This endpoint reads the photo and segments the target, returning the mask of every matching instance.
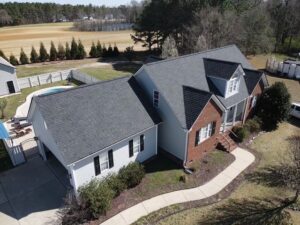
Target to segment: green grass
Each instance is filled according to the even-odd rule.
[[[288,123],[282,123],[278,130],[264,134],[259,137],[252,143],[251,148],[255,148],[261,155],[261,161],[255,171],[258,171],[262,168],[276,165],[281,162],[288,164],[290,163],[289,159],[287,156],[289,152],[289,148],[287,138],[290,136],[300,133],[300,129],[299,125],[295,125]],[[293,193],[288,189],[276,187],[268,187],[261,184],[253,183],[246,180],[230,195],[229,199],[236,199],[236,200],[260,198],[271,199],[280,197],[283,198],[292,196]],[[216,207],[224,204],[229,200],[227,199],[209,206],[190,209],[170,216],[158,223],[162,225],[172,225],[170,224],[183,225],[187,224],[192,225],[199,224],[199,220],[208,214],[216,211]],[[168,210],[164,209],[156,212],[154,215],[149,216],[149,218],[157,218],[157,216],[168,215]],[[300,212],[292,212],[292,218],[295,224],[299,224],[296,222],[300,221]],[[138,224],[147,224],[147,217],[140,220]],[[169,211],[173,213],[171,209]]]
[[[15,115],[17,107],[24,103],[27,96],[31,93],[38,90],[49,87],[64,85],[67,85],[67,81],[61,81],[53,83],[39,86],[37,86],[35,87],[22,89],[21,93],[6,98],[7,100],[7,106],[5,110],[5,113],[4,120],[7,120]],[[76,87],[76,84],[72,84],[75,85]]]
[[[105,68],[101,67],[103,68],[83,68],[79,70],[81,71],[100,80],[109,80],[120,77],[127,75],[131,74],[130,73],[122,71],[118,71],[113,69],[109,67]]]
[[[2,172],[9,169],[13,167],[11,160],[5,148],[4,144],[2,140],[0,140],[0,172]]]

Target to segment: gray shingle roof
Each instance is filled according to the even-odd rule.
[[[190,122],[187,119],[185,111],[184,101],[183,86],[186,86],[200,90],[214,93],[225,107],[229,107],[236,103],[241,101],[248,97],[248,92],[244,78],[242,78],[240,85],[241,91],[237,94],[225,99],[220,94],[213,86],[207,78],[205,73],[204,58],[235,62],[239,63],[244,68],[253,69],[252,67],[245,57],[235,45],[232,45],[220,48],[189,55],[179,57],[152,63],[144,65],[142,69],[146,73],[147,73],[154,83],[161,94],[166,100],[183,128],[187,129]]]
[[[128,76],[110,81],[100,82],[95,84],[82,86],[59,93],[35,97],[34,100],[37,104],[37,106],[46,122],[49,131],[52,135],[60,150],[66,164],[70,164],[128,137],[153,126],[161,120],[151,111],[151,117],[148,112],[150,109],[144,106],[147,102],[142,103],[139,99],[144,98],[136,95],[134,91],[137,87]]]
[[[240,64],[239,63],[226,61],[213,59],[204,58],[203,60],[204,62],[205,72],[207,76],[212,76],[217,77],[228,80],[233,76],[233,74],[237,69]]]
[[[3,58],[0,56],[0,64],[2,64],[9,67],[15,68],[15,66],[14,66],[7,61]]]
[[[251,95],[254,89],[257,84],[261,79],[263,75],[263,72],[262,72],[255,70],[244,69],[245,75],[245,80],[246,82],[249,95]]]

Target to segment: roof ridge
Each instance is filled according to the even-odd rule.
[[[67,89],[62,92],[56,92],[43,95],[44,94],[36,96],[34,97],[41,98],[54,95],[76,90],[87,87],[94,86],[105,83],[113,82],[114,81],[123,79],[128,78],[128,79],[133,75],[123,75],[125,76],[118,77],[113,79],[101,81],[101,80],[94,83],[81,85],[79,86]],[[53,87],[55,87],[54,85]]]
[[[204,51],[188,54],[184,55],[171,58],[162,60],[161,61],[151,62],[153,63],[144,64],[145,66],[149,66],[161,63],[166,62],[172,61],[178,59],[185,58],[201,54],[214,51],[221,49],[232,47],[238,47],[234,44],[230,44],[232,45],[227,45],[225,46],[212,49],[209,49]]]
[[[241,63],[232,61],[222,60],[213,58],[209,58],[205,57],[202,59],[205,60],[216,61],[230,64],[234,64],[241,65]]]

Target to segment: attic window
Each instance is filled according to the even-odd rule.
[[[228,81],[227,91],[227,95],[231,96],[232,95],[238,92],[239,82],[240,82],[239,78],[234,78]]]
[[[156,108],[158,108],[159,104],[159,92],[157,91],[153,91],[153,106]]]

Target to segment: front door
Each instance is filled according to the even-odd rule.
[[[15,93],[15,89],[13,81],[8,81],[7,84],[8,89],[10,94],[13,93]]]

